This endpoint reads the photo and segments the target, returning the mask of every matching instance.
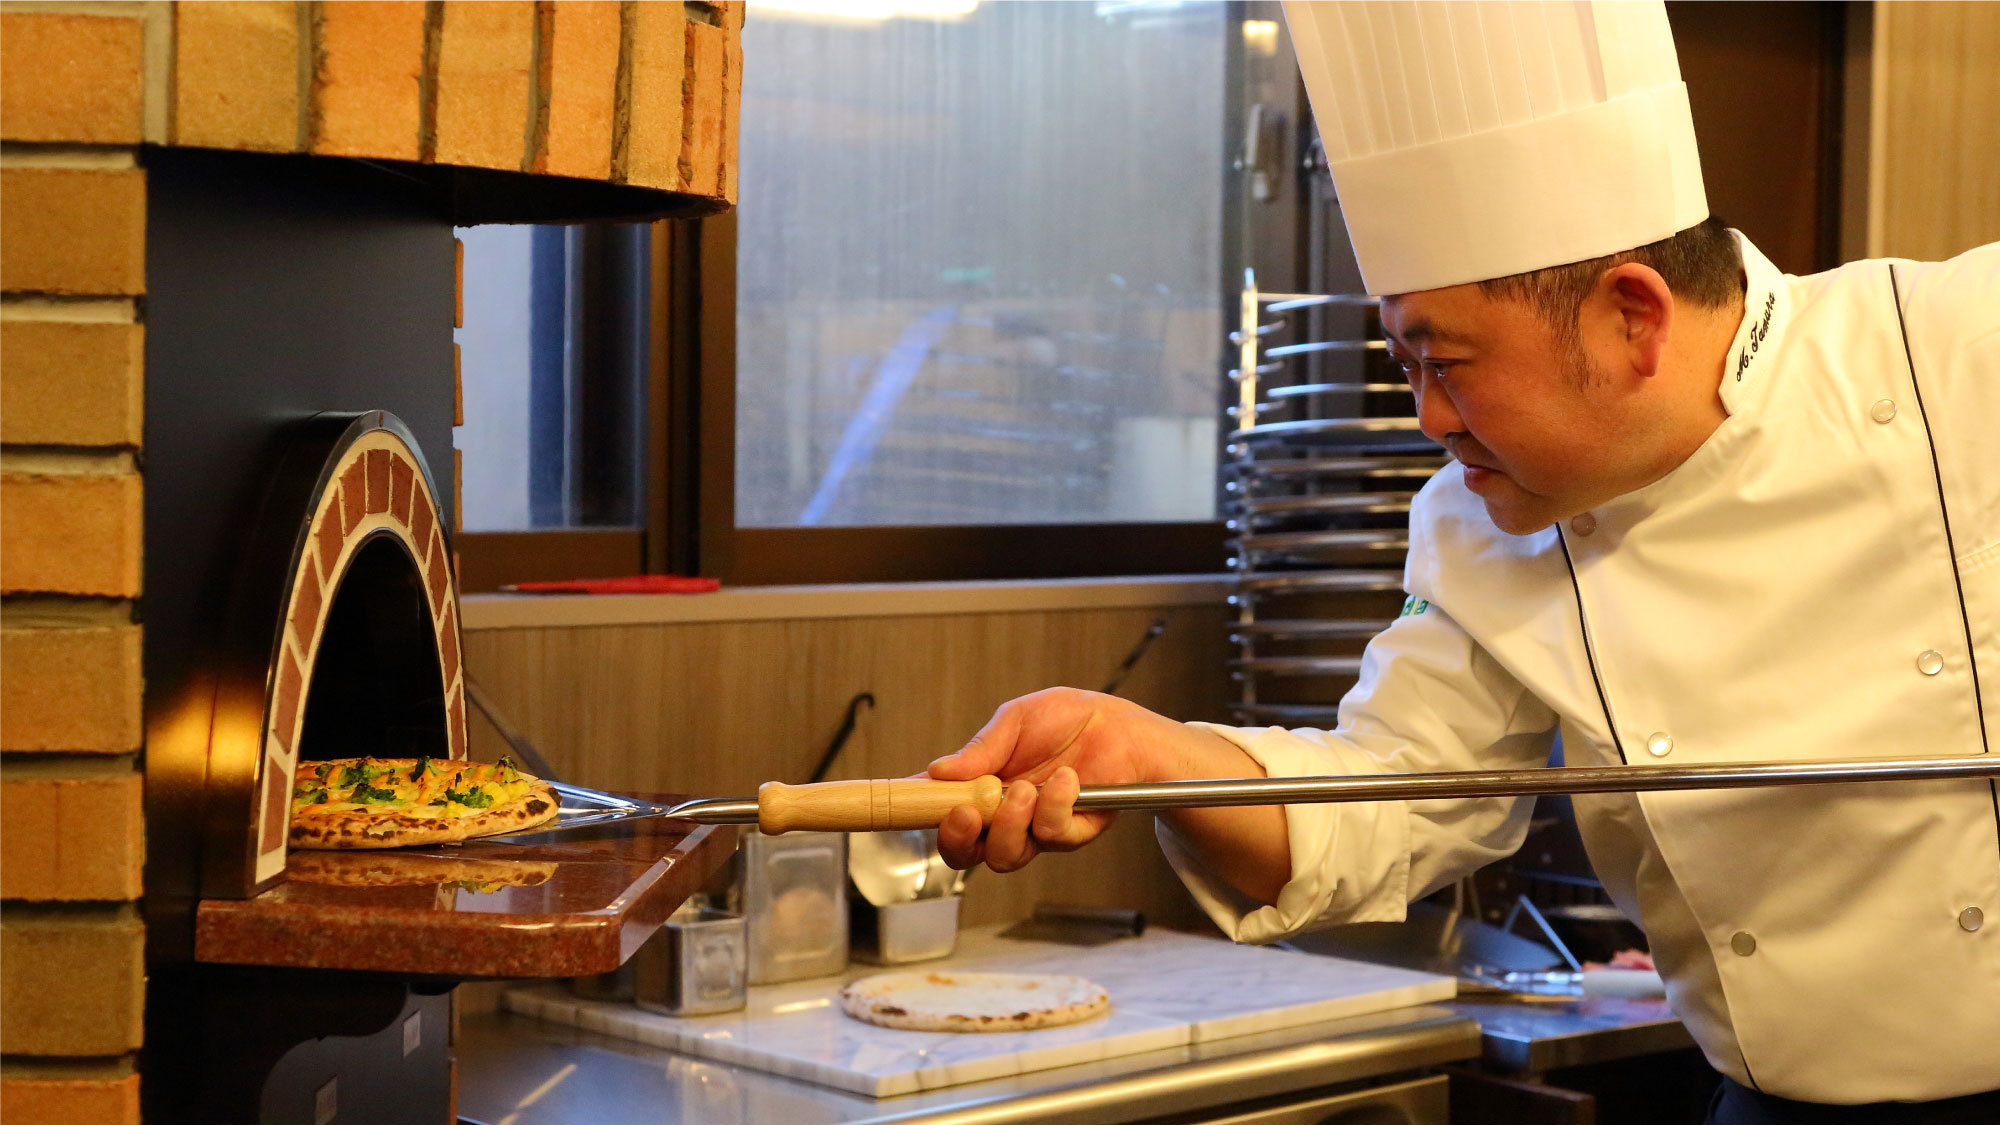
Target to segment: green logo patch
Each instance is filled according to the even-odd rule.
[[[1431,604],[1427,600],[1412,595],[1407,597],[1399,616],[1421,615],[1429,609]]]

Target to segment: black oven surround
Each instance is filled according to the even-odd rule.
[[[268,663],[270,617],[304,511],[260,511],[320,470],[328,450],[372,411],[386,411],[436,479],[451,480],[455,280],[451,209],[433,184],[394,166],[354,161],[148,148],[144,154],[148,197],[146,326],[144,656],[146,682],[148,1024],[141,1064],[147,1121],[310,1121],[313,1097],[332,1075],[341,1075],[341,1117],[383,1121],[448,1119],[448,1049],[435,1035],[406,1055],[399,1028],[420,1008],[430,1029],[445,1025],[443,986],[363,975],[193,964],[193,924],[205,853],[203,796],[213,715],[200,704],[221,686],[231,615],[261,608],[263,634],[247,643]],[[306,696],[307,723],[336,734],[414,746],[427,722],[444,720],[420,698],[407,699],[409,714],[431,717],[357,732],[352,720],[318,714]],[[406,578],[370,541],[352,562],[393,617],[412,612]],[[435,487],[438,523],[450,526],[452,493]],[[241,824],[219,846],[242,850]],[[349,676],[337,695],[362,688]]]
[[[486,222],[640,221],[706,215],[727,208],[721,200],[562,177],[341,158],[145,147],[147,295],[140,300],[146,332],[144,638],[146,690],[146,1045],[140,1059],[145,1120],[182,1122],[313,1121],[319,1096],[337,1079],[341,1119],[395,1124],[449,1120],[451,1093],[447,995],[453,982],[348,972],[195,963],[194,922],[207,856],[244,852],[242,814],[209,819],[210,742],[237,614],[239,667],[283,658],[270,639],[271,613],[283,610],[283,553],[295,550],[302,500],[292,499],[284,528],[259,547],[262,508],[323,466],[306,447],[361,430],[399,434],[415,476],[432,482],[439,549],[447,561],[452,518],[453,324],[457,297],[452,226]],[[359,582],[331,605],[320,644],[335,647],[305,695],[295,751],[303,758],[375,752],[405,756],[438,745],[439,704],[426,685],[442,677],[445,743],[462,745],[464,717],[453,714],[458,608],[435,593],[436,556],[417,562],[425,590],[414,590],[409,567],[422,529],[351,541],[345,572]],[[417,612],[427,596],[436,642],[418,645]],[[350,701],[364,695],[396,705],[356,715]]]
[[[416,448],[450,472],[455,258],[450,217],[428,186],[388,168],[360,162],[161,149],[148,152],[144,587],[148,822],[146,896],[149,961],[183,961],[191,957],[193,905],[202,893],[204,790],[212,724],[202,705],[217,689],[232,610],[259,597],[280,597],[284,560],[252,560],[261,520],[288,520],[271,540],[288,554],[302,513],[263,513],[282,471],[318,473],[308,434],[329,429],[325,415],[386,411],[398,419]],[[451,494],[439,492],[439,519],[449,525]]]

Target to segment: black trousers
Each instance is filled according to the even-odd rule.
[[[1756,1091],[1724,1076],[1709,1109],[1708,1125],[1995,1125],[2000,1122],[2000,1090],[1936,1101],[1920,1102],[1891,1102],[1862,1105],[1829,1105],[1789,1100]]]

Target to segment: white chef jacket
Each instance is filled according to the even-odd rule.
[[[1216,727],[1275,776],[1534,767],[1545,763],[1557,728],[1573,766],[2000,753],[2000,243],[1940,263],[1870,260],[1809,277],[1784,276],[1739,234],[1748,279],[1744,318],[1729,351],[1720,392],[1729,417],[1688,460],[1663,479],[1562,525],[1519,537],[1497,531],[1454,464],[1422,489],[1412,506],[1406,613],[1372,642],[1334,731]],[[1576,796],[1576,817],[1595,871],[1618,906],[1646,930],[1672,1005],[1717,1070],[1773,1095],[1829,1103],[1937,1099],[2000,1087],[2000,793],[1986,780]],[[1293,872],[1274,907],[1246,900],[1164,830],[1166,853],[1205,910],[1235,940],[1264,942],[1319,925],[1403,919],[1405,904],[1517,849],[1529,823],[1532,799],[1454,800],[1287,807]]]

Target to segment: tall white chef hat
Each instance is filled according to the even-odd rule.
[[[1285,0],[1286,17],[1364,283],[1371,294],[1403,293],[1495,278],[1633,249],[1697,224],[1709,216],[1689,107],[1663,5],[1657,0],[1510,0],[1490,2],[1381,2]]]

